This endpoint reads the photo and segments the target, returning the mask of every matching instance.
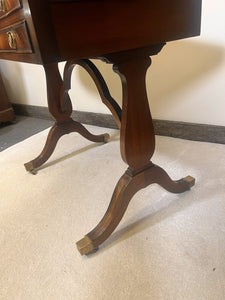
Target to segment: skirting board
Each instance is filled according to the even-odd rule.
[[[197,141],[210,142],[216,143],[225,144],[225,126],[221,126],[202,124],[182,122],[175,121],[159,120],[153,120],[156,135],[167,136],[184,139]],[[108,114],[94,113],[90,112],[78,111],[73,111],[72,118],[77,121],[84,124],[94,125],[102,127],[113,128],[118,128],[112,116]],[[20,115],[46,119],[54,120],[51,116],[49,112],[47,107],[43,107],[27,105],[17,104],[12,104],[16,115]]]

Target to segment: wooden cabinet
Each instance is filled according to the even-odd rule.
[[[9,102],[4,85],[0,74],[0,123],[4,122],[13,121],[14,119],[14,113],[10,103]]]
[[[28,32],[26,26],[25,21],[24,21],[17,23],[10,26],[2,29],[1,31],[0,29],[0,52],[7,52],[26,53],[32,53],[32,49],[28,34]]]
[[[37,39],[36,30],[34,26],[33,20],[31,17],[29,2],[31,2],[27,0],[0,0],[0,59],[4,59],[24,62],[33,63],[42,63],[39,47],[39,43]],[[37,17],[39,21],[42,19],[42,14],[40,11]],[[34,2],[38,5],[38,1],[35,0]],[[45,46],[47,44],[45,39]]]
[[[0,18],[3,18],[10,14],[21,7],[21,3],[20,0],[0,0]]]

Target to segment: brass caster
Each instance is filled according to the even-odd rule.
[[[195,184],[195,178],[192,177],[192,176],[188,176],[184,178],[181,180],[188,184],[189,189],[191,189],[191,186],[192,188]]]
[[[104,136],[104,143],[108,143],[110,139],[110,135],[107,133],[105,133]]]
[[[78,251],[79,251],[81,255],[87,255],[95,253],[98,249],[98,247],[96,248],[93,244],[91,240],[88,236],[85,236],[85,237],[76,243]]]
[[[32,174],[35,175],[37,174],[37,171],[34,167],[32,161],[24,164],[26,170]]]

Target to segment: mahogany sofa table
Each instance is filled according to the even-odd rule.
[[[108,209],[100,223],[82,239],[76,244],[81,254],[88,254],[98,249],[98,246],[104,242],[118,225],[133,195],[139,190],[153,183],[157,183],[172,193],[181,193],[191,188],[194,184],[194,178],[189,176],[177,181],[173,181],[162,168],[153,164],[151,160],[155,147],[155,139],[153,125],[148,102],[145,82],[146,72],[151,63],[150,56],[158,54],[167,41],[175,40],[199,35],[201,19],[201,0],[79,0],[75,1],[51,0],[0,0],[0,59],[5,59],[31,63],[42,64],[46,75],[49,111],[57,121],[50,131],[46,144],[41,154],[35,159],[25,165],[28,171],[33,172],[47,160],[54,150],[57,142],[62,135],[75,131],[94,142],[107,142],[109,138],[108,134],[98,135],[92,135],[83,125],[71,119],[72,105],[68,94],[72,70],[77,65],[82,66],[91,76],[97,87],[103,102],[111,111],[120,130],[120,146],[122,159],[127,163],[128,168],[119,180],[116,186]],[[88,59],[96,58],[113,64],[113,70],[121,77],[123,93],[122,109],[111,96],[104,80],[100,73],[93,63]],[[62,79],[57,66],[60,61],[67,61]]]

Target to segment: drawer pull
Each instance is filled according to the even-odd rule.
[[[0,0],[0,12],[5,13],[6,11],[5,0]]]
[[[13,24],[12,23],[10,27],[2,28],[1,27],[0,34],[0,56],[1,58],[1,53],[5,52],[12,53],[33,53],[33,51],[31,41],[29,37],[29,33],[27,25],[25,20],[20,21],[20,22]]]
[[[17,46],[15,34],[11,31],[10,31],[8,32],[7,33],[8,37],[8,41],[10,48],[15,50],[16,48],[17,50]]]

